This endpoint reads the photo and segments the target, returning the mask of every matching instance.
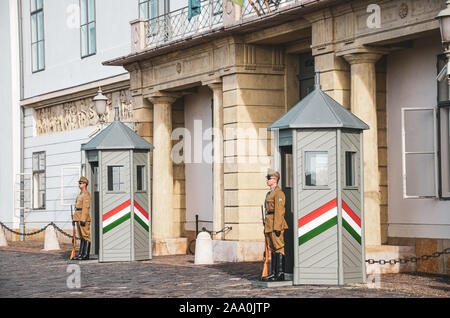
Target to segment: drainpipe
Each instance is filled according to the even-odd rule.
[[[24,83],[23,60],[23,41],[22,18],[22,0],[17,0],[18,19],[19,55],[19,66],[20,88],[20,101],[22,101],[24,97]],[[24,195],[25,197],[24,188],[24,115],[24,107],[20,105],[20,171],[20,206],[24,208]],[[24,233],[25,231],[24,209],[20,209],[20,222],[19,227],[20,229],[20,233]],[[20,235],[20,241],[24,241],[24,235]]]

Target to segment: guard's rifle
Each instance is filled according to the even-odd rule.
[[[72,205],[70,205],[71,209],[71,216],[73,228],[73,245],[72,252],[70,258],[71,261],[74,257],[75,258],[76,241],[75,223],[73,220],[73,212]]]
[[[264,261],[262,274],[261,277],[263,278],[269,276],[268,271],[269,253],[267,239],[264,232],[265,242]],[[261,205],[262,219],[263,225],[265,228],[265,218],[263,206]]]

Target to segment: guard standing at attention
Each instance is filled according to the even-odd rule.
[[[265,203],[265,222],[264,231],[271,253],[271,270],[268,276],[264,277],[263,280],[272,281],[284,281],[285,265],[284,232],[288,227],[284,217],[285,215],[285,193],[278,187],[278,182],[280,178],[280,173],[269,168],[266,178],[266,182],[270,189],[266,196]]]
[[[76,222],[77,225],[78,235],[81,241],[80,245],[79,254],[73,259],[78,260],[88,260],[89,258],[91,242],[90,235],[90,224],[91,220],[90,215],[90,208],[91,196],[89,192],[87,191],[88,179],[84,176],[79,179],[79,187],[81,192],[78,196],[76,202],[75,211],[72,222]]]

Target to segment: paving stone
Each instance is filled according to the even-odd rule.
[[[255,298],[275,297],[284,298],[335,297],[340,298],[353,297],[382,298],[424,297],[450,297],[450,277],[446,275],[435,275],[416,273],[390,274],[380,275],[377,288],[370,288],[364,284],[357,284],[342,286],[305,285],[299,286],[263,287],[253,285],[258,281],[263,262],[239,263],[221,263],[210,265],[195,265],[193,255],[154,257],[153,260],[138,262],[103,263],[92,262],[75,264],[80,268],[81,288],[69,288],[67,282],[71,272],[67,272],[69,253],[45,253],[1,248],[0,253],[0,297],[56,297],[71,298],[88,297],[97,298],[110,297],[114,298],[145,297],[230,298]]]

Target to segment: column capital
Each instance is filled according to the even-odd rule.
[[[151,95],[145,97],[152,103],[155,104],[173,104],[180,96],[181,98],[181,94],[174,93],[170,93],[158,91],[154,93]]]
[[[205,86],[207,86],[214,91],[215,90],[222,90],[223,86],[222,80],[219,78],[220,79],[216,79],[209,81],[205,81],[201,83]]]
[[[350,65],[356,64],[371,63],[375,63],[384,55],[389,53],[389,51],[383,48],[375,48],[359,47],[348,50],[343,51],[336,53],[336,56],[340,56],[344,58]]]

